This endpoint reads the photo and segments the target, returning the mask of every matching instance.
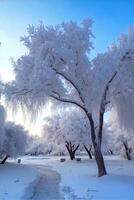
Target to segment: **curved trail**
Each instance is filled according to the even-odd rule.
[[[34,181],[29,185],[25,192],[24,197],[23,195],[22,200],[64,200],[64,198],[61,193],[60,190],[60,175],[58,173],[47,166],[38,165],[37,167],[35,164],[35,167],[39,170],[40,174],[40,176]]]

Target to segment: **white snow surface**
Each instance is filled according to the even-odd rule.
[[[21,164],[17,164],[16,162],[14,163],[7,163],[3,165],[0,165],[0,200],[20,200],[24,192],[26,187],[38,176],[37,170],[34,169],[34,168],[27,165]]]
[[[108,175],[100,178],[97,177],[97,170],[96,165],[94,159],[90,160],[85,156],[81,156],[82,160],[81,162],[74,161],[70,161],[68,157],[66,157],[66,161],[62,163],[60,161],[60,157],[47,157],[41,156],[35,157],[27,156],[21,158],[22,162],[21,164],[18,164],[13,160],[8,163],[4,165],[0,165],[0,175],[1,179],[0,188],[0,200],[62,200],[134,200],[134,162],[125,160],[115,156],[105,157],[106,167],[107,167]]]

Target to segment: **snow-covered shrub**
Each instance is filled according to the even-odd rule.
[[[27,144],[28,132],[20,125],[16,125],[15,123],[11,122],[6,122],[4,126],[5,132],[5,137],[0,154],[2,158],[3,156],[12,157],[16,158],[17,156],[24,155],[26,150]]]

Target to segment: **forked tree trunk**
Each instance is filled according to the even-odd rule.
[[[70,142],[66,141],[65,144],[65,145],[67,149],[71,160],[74,160],[75,158],[75,154],[79,147],[79,143],[78,145],[73,144]]]
[[[82,102],[82,104],[79,103],[75,101],[68,99],[61,98],[59,94],[57,92],[53,91],[53,95],[52,93],[51,97],[62,102],[66,103],[70,103],[79,107],[84,111],[88,118],[90,125],[91,133],[91,137],[94,149],[95,159],[97,164],[98,170],[98,175],[99,177],[107,174],[104,162],[103,156],[101,150],[102,134],[103,128],[103,124],[104,118],[105,108],[108,103],[110,103],[110,101],[107,101],[107,94],[109,90],[109,87],[112,82],[116,76],[117,75],[117,71],[115,71],[115,72],[105,86],[101,101],[99,115],[99,127],[97,135],[96,134],[95,132],[94,121],[92,117],[92,114],[88,112],[87,108],[85,106],[84,100],[79,89],[75,83],[73,83],[73,81],[63,74],[57,71],[56,72],[57,74],[61,76],[66,80],[72,84],[78,93],[79,96]],[[66,146],[69,153],[70,155],[70,151],[67,144],[67,146]]]
[[[105,86],[101,101],[99,113],[99,126],[97,134],[95,132],[94,119],[93,121],[92,114],[90,113],[86,113],[90,123],[91,131],[91,136],[94,149],[94,151],[95,159],[97,164],[98,170],[98,176],[100,177],[107,174],[103,157],[101,150],[102,136],[103,128],[104,118],[105,108],[108,103],[110,103],[110,101],[107,101],[107,96],[109,89],[110,85],[116,76],[117,75],[117,71],[115,71],[115,72],[109,80]]]
[[[92,150],[92,144],[88,150],[88,148],[85,144],[84,147],[87,152],[90,159],[92,159],[91,148]]]
[[[0,164],[5,164],[6,160],[10,157],[9,156],[5,156],[5,157],[1,162]]]

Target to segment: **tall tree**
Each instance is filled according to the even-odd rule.
[[[134,44],[133,46],[134,40],[134,27],[130,28],[127,34],[123,34],[119,37],[117,41],[113,43],[109,49],[103,54],[99,54],[94,60],[94,67],[96,71],[96,74],[98,74],[98,81],[101,82],[102,76],[103,73],[103,77],[107,77],[108,78],[111,74],[111,72],[113,72],[117,71],[118,74],[112,84],[112,86],[110,90],[110,97],[111,103],[110,108],[113,108],[116,113],[117,117],[113,116],[113,123],[118,124],[121,129],[126,129],[128,133],[134,130],[134,125],[133,121],[134,115],[134,83],[133,85],[134,77]],[[101,70],[101,75],[100,73]]]
[[[84,20],[81,26],[78,26],[75,22],[63,23],[57,27],[49,26],[44,27],[41,23],[37,28],[30,26],[28,30],[28,36],[23,37],[22,40],[27,48],[29,49],[29,53],[23,56],[14,64],[14,68],[16,75],[16,80],[6,87],[6,90],[9,100],[12,95],[12,100],[16,106],[19,102],[24,108],[27,107],[30,111],[39,110],[45,103],[48,97],[65,103],[69,103],[79,107],[86,115],[89,121],[91,130],[90,130],[96,162],[98,167],[98,176],[102,176],[106,174],[106,171],[103,158],[101,151],[101,145],[103,121],[104,114],[107,103],[106,97],[110,85],[116,74],[113,75],[105,84],[103,95],[99,88],[95,83],[94,76],[94,72],[92,69],[92,65],[89,59],[89,54],[92,47],[91,39],[92,35],[91,28],[92,20]],[[95,127],[98,120],[99,128],[96,134]],[[97,93],[102,95],[96,97]],[[99,112],[99,117],[95,114]]]
[[[92,20],[84,20],[82,25],[77,25],[75,22],[63,23],[57,26],[44,26],[41,24],[37,27],[29,26],[28,32],[28,36],[22,37],[22,41],[29,50],[28,54],[23,56],[14,64],[14,68],[16,76],[16,80],[7,85],[5,92],[7,95],[7,100],[13,99],[11,100],[16,106],[19,102],[23,108],[27,108],[31,111],[39,111],[50,98],[64,103],[68,103],[79,107],[86,115],[90,125],[90,129],[91,137],[94,149],[94,154],[98,169],[98,176],[102,176],[106,174],[105,166],[101,150],[102,136],[105,110],[107,105],[112,101],[112,106],[116,105],[120,111],[120,108],[119,101],[116,100],[117,94],[121,93],[122,97],[126,88],[132,91],[133,91],[133,85],[131,84],[133,79],[133,67],[132,69],[133,60],[129,53],[133,54],[133,51],[130,52],[131,42],[133,38],[133,32],[127,36],[124,37],[118,45],[113,45],[111,49],[104,54],[98,55],[92,63],[90,62],[89,57],[92,46],[91,38],[93,37],[91,30]],[[121,75],[125,72],[125,76]]]

